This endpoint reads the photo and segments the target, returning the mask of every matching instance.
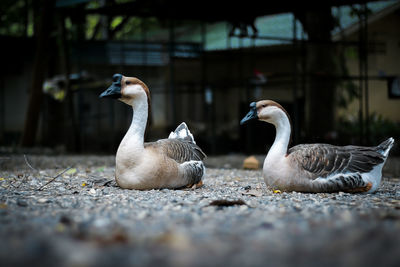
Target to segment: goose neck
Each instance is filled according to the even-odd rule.
[[[132,120],[130,126],[122,142],[132,144],[143,147],[144,143],[144,136],[147,124],[148,114],[148,106],[147,101],[135,101],[132,106],[132,113],[133,111]]]
[[[274,142],[268,154],[272,154],[270,155],[276,157],[282,156],[286,156],[290,139],[291,133],[291,125],[288,117],[285,115],[286,116],[281,116],[277,121],[273,123],[276,129],[276,134]]]

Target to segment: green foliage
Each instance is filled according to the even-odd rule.
[[[0,35],[13,36],[15,37],[34,36],[33,1],[19,0],[0,0]],[[134,39],[139,40],[143,38],[143,28],[147,32],[155,31],[161,26],[156,18],[142,18],[132,17],[127,20],[122,16],[109,17],[108,24],[101,25],[101,27],[105,27],[110,31],[117,30],[113,38],[118,40],[125,39]],[[86,39],[98,39],[102,38],[101,34],[102,30],[95,29],[100,27],[101,15],[93,14],[86,15],[85,36]],[[67,31],[67,38],[70,39],[73,35],[73,33],[76,28],[72,23],[70,17],[68,15],[65,19],[65,23]],[[89,2],[82,8],[91,9],[99,8],[102,6],[100,1],[94,0]],[[131,0],[115,0],[116,4],[131,2]]]
[[[345,55],[343,56],[348,59],[357,60],[359,57],[358,49],[354,47],[346,47],[346,49],[344,51]]]
[[[374,113],[370,115],[370,140],[375,142],[376,143],[380,142],[388,138],[389,137],[394,137],[397,141],[400,136],[400,124],[398,123],[393,122],[387,119],[383,118],[383,116],[375,113]]]
[[[340,86],[337,90],[337,105],[342,108],[346,108],[351,102],[359,97],[359,88],[354,82],[350,81],[343,81]]]
[[[118,40],[123,39],[139,40],[143,38],[143,28],[146,32],[147,37],[156,31],[160,28],[160,24],[156,18],[145,18],[131,17],[125,24],[120,31],[117,32],[114,38]],[[117,20],[116,19],[114,28],[118,26],[117,22],[119,21]]]
[[[29,4],[29,1],[21,0],[0,0],[0,35],[5,35],[17,37],[29,36],[33,36],[33,13],[32,8]]]
[[[120,31],[118,31],[114,37],[114,39],[118,40],[125,39],[139,39],[142,35],[141,28],[141,24],[144,19],[135,17],[131,17],[125,24]],[[114,22],[114,28],[118,26],[119,22],[117,25],[117,23],[119,19]],[[122,17],[120,21],[122,22]],[[113,27],[112,24],[111,27]]]
[[[116,16],[118,17],[114,17],[110,24],[110,28],[113,29],[114,29],[123,21],[123,17],[121,16]]]
[[[338,107],[345,108],[355,99],[359,97],[359,88],[353,80],[347,78],[341,80],[337,87],[336,103]],[[347,61],[350,59],[354,59],[354,53],[358,53],[353,48],[339,47],[337,52],[338,54],[337,61],[337,65],[339,69],[340,74],[346,77],[350,76],[349,70],[347,66]]]
[[[93,37],[95,30],[96,26],[99,22],[100,20],[100,16],[98,15],[87,15],[86,18],[86,39],[89,39]]]
[[[352,6],[350,13],[350,16],[354,17],[358,17],[358,18],[362,16],[368,16],[372,14],[372,10],[370,8],[366,7],[365,11],[362,6],[358,5],[355,6]]]
[[[397,141],[400,136],[400,123],[397,123],[385,118],[381,115],[376,113],[369,114],[369,134],[368,138],[371,144],[377,144],[390,137],[394,137]],[[342,142],[348,142],[360,136],[361,126],[357,118],[343,118],[343,117],[339,119],[338,127],[338,131],[340,138],[346,140]],[[366,121],[362,122],[365,128]]]

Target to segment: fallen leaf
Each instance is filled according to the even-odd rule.
[[[105,178],[94,178],[93,176],[93,180],[92,180],[94,184],[99,185],[105,185],[103,184],[109,181]]]
[[[112,180],[109,180],[102,185],[104,186],[110,186],[110,185],[114,180],[115,179],[110,179]]]
[[[129,242],[129,238],[127,234],[121,230],[114,230],[114,231],[111,235],[107,236],[101,236],[97,237],[95,241],[102,245],[108,245],[121,244],[125,244]]]
[[[83,187],[87,186],[88,185],[84,182],[80,185]]]
[[[222,199],[220,200],[215,200],[213,201],[208,205],[213,206],[226,207],[230,206],[239,205],[247,205],[244,201],[240,199],[236,200],[230,200]]]
[[[263,195],[262,191],[253,189],[249,189],[251,190],[242,191],[241,193],[244,195],[249,195],[257,197],[261,197]]]
[[[281,190],[273,190],[273,193],[278,194],[282,193]]]
[[[243,168],[246,169],[255,170],[259,168],[259,161],[253,156],[249,156],[251,157],[247,157],[244,161],[243,164]]]
[[[201,181],[196,184],[190,184],[186,186],[186,189],[194,189],[201,188],[203,186],[203,182],[204,181],[200,180]]]
[[[55,226],[55,230],[60,233],[65,232],[66,230],[66,226],[64,224],[60,223],[59,223]]]
[[[72,168],[70,169],[65,173],[71,175],[76,173],[77,171],[77,169],[76,168]]]
[[[105,167],[103,166],[98,168],[97,167],[96,172],[104,172]]]
[[[2,177],[1,178],[0,176],[0,181],[2,181],[6,179]]]
[[[183,233],[173,232],[167,232],[158,237],[157,241],[162,244],[169,246],[169,247],[179,251],[185,251],[189,250],[192,246],[190,240],[187,235],[181,234]]]

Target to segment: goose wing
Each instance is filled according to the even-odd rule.
[[[289,149],[288,154],[293,161],[297,162],[298,165],[311,174],[311,177],[314,179],[319,177],[326,178],[331,175],[342,173],[362,173],[371,171],[373,167],[383,162],[385,158],[379,151],[378,147],[345,146],[335,146],[327,144],[307,144],[303,145],[298,145]]]
[[[162,139],[155,142],[145,143],[145,148],[150,146],[155,149],[159,150],[159,152],[164,154],[169,157],[175,160],[176,162],[181,163],[192,160],[196,161],[200,161],[204,159],[206,155],[196,144],[180,139]]]

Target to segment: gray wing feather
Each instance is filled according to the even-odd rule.
[[[373,167],[383,162],[385,158],[379,151],[378,147],[345,146],[341,147],[327,144],[306,144],[296,146],[289,149],[288,154],[295,161],[304,169],[312,174],[316,177],[321,177],[325,178],[331,175],[339,173],[352,173],[357,172],[362,173],[371,171]]]
[[[204,159],[207,155],[197,145],[191,142],[180,139],[161,139],[156,142],[146,143],[145,146],[152,146],[162,150],[167,156],[173,159],[179,163],[181,163],[192,160],[196,161],[200,161]]]

